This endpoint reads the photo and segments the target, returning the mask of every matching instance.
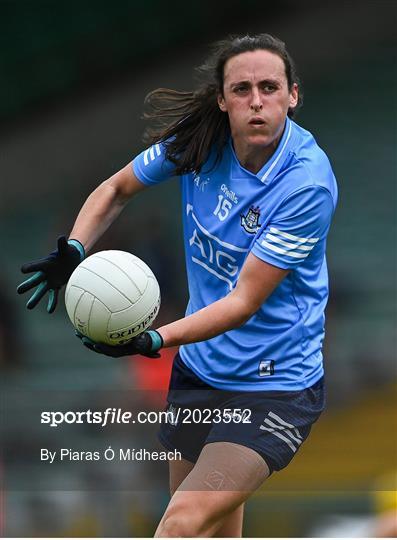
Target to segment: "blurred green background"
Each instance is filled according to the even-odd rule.
[[[188,91],[194,84],[194,68],[208,55],[208,43],[234,33],[270,32],[284,40],[297,63],[306,99],[296,121],[313,133],[330,158],[339,182],[340,201],[329,239],[328,257],[331,285],[325,351],[329,406],[302,451],[285,471],[273,477],[248,505],[245,529],[247,537],[332,535],[354,536],[355,531],[371,532],[374,521],[395,505],[397,447],[396,414],[396,86],[395,38],[396,4],[393,0],[355,1],[322,4],[314,1],[268,3],[257,1],[144,2],[40,1],[0,1],[0,240],[3,252],[0,273],[0,339],[2,452],[10,476],[22,465],[26,442],[37,435],[28,409],[35,392],[126,392],[139,386],[143,375],[131,363],[91,357],[75,339],[63,306],[49,317],[41,306],[32,313],[24,309],[25,300],[14,295],[20,264],[54,250],[56,236],[69,231],[82,202],[97,184],[128,163],[141,148],[143,96],[160,85]],[[45,484],[43,489],[4,489],[1,497],[2,533],[7,536],[150,536],[167,502],[166,470],[154,489],[146,487],[144,479],[132,477],[128,489],[119,489],[117,474],[100,492],[81,476],[79,489],[64,491],[61,476],[54,492]],[[122,249],[135,253],[150,265],[159,279],[163,300],[159,324],[183,315],[186,296],[178,183],[174,180],[138,196],[95,249]],[[11,402],[24,411],[11,435],[5,415]]]

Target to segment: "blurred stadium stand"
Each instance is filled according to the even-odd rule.
[[[296,121],[313,132],[330,157],[339,181],[340,202],[330,237],[328,254],[331,282],[325,353],[330,407],[292,467],[270,481],[248,507],[246,534],[254,536],[308,535],[321,516],[331,513],[365,515],[373,510],[374,479],[396,467],[397,444],[395,435],[396,374],[396,255],[395,2],[385,0],[322,5],[310,0],[299,5],[288,1],[265,7],[255,0],[220,2],[174,2],[172,7],[157,0],[150,3],[119,2],[12,2],[7,0],[0,3],[0,174],[2,190],[0,201],[0,244],[3,250],[1,281],[7,303],[20,279],[19,265],[53,249],[56,237],[69,229],[83,200],[97,184],[126,163],[142,148],[140,138],[144,125],[140,119],[145,93],[160,85],[189,90],[193,84],[193,70],[207,54],[206,44],[229,33],[268,31],[284,39],[296,60],[304,83],[305,104]],[[15,298],[15,321],[8,317],[6,303],[0,311],[0,341],[5,329],[20,338],[15,369],[9,369],[9,355],[0,347],[3,398],[21,390],[128,390],[142,377],[142,366],[134,371],[129,364],[88,355],[75,338],[62,306],[51,318],[40,308],[34,313],[25,311],[23,298]],[[6,498],[8,535],[58,535],[150,535],[168,495],[163,490],[151,505],[149,495],[118,493],[119,509],[105,525],[101,511],[110,512],[105,493],[96,497],[82,485],[81,492],[49,494],[10,493]],[[126,249],[143,258],[154,269],[162,288],[163,305],[160,316],[163,323],[183,314],[186,297],[178,184],[175,180],[139,196],[95,249]],[[44,517],[51,506],[53,518],[43,529]],[[390,482],[385,490],[391,492],[397,487]]]
[[[237,9],[240,19],[248,19],[250,10],[258,7],[256,0],[245,0],[244,12],[238,0],[229,0],[227,4],[209,0],[187,3],[183,0],[174,0],[171,6],[159,0],[138,3],[127,0],[119,0],[110,6],[108,2],[88,0],[72,1],[59,0],[56,4],[48,0],[38,2],[1,0],[0,47],[8,52],[0,58],[0,71],[4,76],[0,91],[0,119],[14,118],[32,107],[54,105],[71,93],[79,94],[84,87],[90,88],[96,81],[104,86],[104,75],[112,85],[115,79],[125,77],[125,70],[131,67],[145,68],[170,51],[180,54],[180,47],[203,45],[215,29],[227,28],[230,23],[235,24]],[[271,18],[281,10],[277,5],[265,8]]]

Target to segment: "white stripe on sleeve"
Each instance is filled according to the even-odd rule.
[[[261,243],[263,246],[275,252],[283,255],[287,255],[294,258],[304,259],[305,258],[310,254],[308,253],[304,253],[304,254],[280,248],[263,240]]]
[[[266,237],[266,238],[276,243],[284,246],[291,249],[300,249],[304,251],[310,251],[313,249],[314,245],[308,246],[297,244],[292,244],[281,239],[267,232]]]
[[[311,243],[315,244],[320,239],[318,238],[304,238],[298,237],[289,233],[284,232],[274,227],[270,227],[270,232],[281,236],[289,240],[295,241],[301,243]]]

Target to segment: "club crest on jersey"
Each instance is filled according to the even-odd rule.
[[[245,231],[251,234],[255,234],[260,227],[259,219],[260,215],[260,207],[251,206],[249,210],[245,216],[241,214],[241,224]]]

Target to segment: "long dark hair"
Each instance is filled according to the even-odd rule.
[[[299,81],[294,63],[286,49],[285,43],[267,33],[253,36],[232,36],[228,39],[214,43],[212,53],[202,66],[196,68],[201,80],[198,90],[184,92],[163,88],[159,88],[149,93],[145,99],[146,110],[143,117],[151,122],[144,135],[145,142],[150,144],[164,142],[166,147],[166,157],[175,164],[175,174],[179,175],[194,171],[199,172],[209,157],[211,150],[215,148],[216,156],[213,166],[218,162],[230,133],[228,115],[219,109],[217,98],[223,91],[224,66],[229,59],[244,52],[259,50],[268,50],[278,55],[284,62],[288,87],[290,91],[295,83],[299,85]],[[297,109],[302,103],[302,93],[299,91],[299,100],[296,108],[288,110],[288,116],[292,117]]]

